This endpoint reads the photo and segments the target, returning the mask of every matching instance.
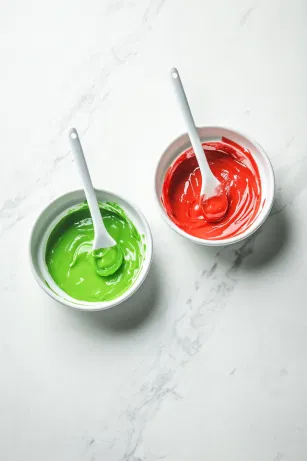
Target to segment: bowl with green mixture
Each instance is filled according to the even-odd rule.
[[[144,216],[139,209],[115,193],[95,189],[103,221],[108,231],[122,251],[123,255],[123,262],[121,266],[114,274],[103,277],[96,272],[92,249],[92,244],[94,236],[93,224],[83,190],[72,191],[53,200],[41,213],[34,224],[30,239],[30,258],[35,279],[43,290],[54,299],[65,305],[82,310],[94,311],[107,309],[123,302],[136,292],[146,278],[150,267],[152,256],[152,238],[149,226]]]

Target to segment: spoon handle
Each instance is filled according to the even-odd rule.
[[[178,70],[175,68],[171,68],[171,78],[179,103],[183,116],[185,120],[190,140],[198,162],[201,171],[203,182],[204,182],[212,176],[212,173],[206,158],[192,114],[181,80]]]
[[[103,247],[108,247],[112,246],[116,243],[113,239],[108,233],[103,222],[95,191],[92,182],[79,137],[76,129],[72,128],[69,132],[69,137],[71,145],[75,160],[77,164],[82,181],[85,194],[89,207],[94,227],[95,236],[102,233],[105,240]]]

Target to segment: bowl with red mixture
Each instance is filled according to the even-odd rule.
[[[207,222],[202,211],[200,192],[201,186],[201,176],[197,161],[187,134],[181,135],[172,142],[163,153],[157,166],[155,176],[156,197],[164,219],[171,228],[184,237],[196,243],[211,246],[219,246],[235,243],[248,237],[262,225],[268,216],[272,207],[274,199],[275,183],[273,169],[268,156],[260,145],[249,137],[234,130],[222,127],[210,126],[197,129],[211,170],[221,183],[227,194],[228,200],[228,208],[226,214],[220,221],[213,223]]]

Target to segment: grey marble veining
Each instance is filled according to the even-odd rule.
[[[241,0],[212,2],[208,0],[110,0],[82,2],[19,2],[3,2],[0,21],[2,74],[0,118],[2,128],[0,222],[1,382],[0,458],[5,460],[144,461],[247,461],[305,461],[307,451],[306,352],[307,348],[306,279],[307,158],[305,139],[306,110],[307,44],[305,21],[307,6],[303,0],[269,2]],[[109,312],[89,314],[66,309],[46,297],[37,287],[29,270],[27,248],[30,229],[39,211],[55,196],[80,186],[67,143],[67,128],[76,126],[82,137],[96,187],[111,189],[130,198],[142,208],[152,228],[155,247],[153,267],[142,289],[124,305]],[[235,246],[210,249],[196,246],[174,234],[161,220],[153,196],[153,172],[161,152],[184,128],[169,84],[168,69],[175,64],[180,69],[198,125],[211,124],[229,125],[256,138],[269,154],[276,174],[276,200],[266,224],[247,240]],[[142,165],[142,176],[136,166]]]

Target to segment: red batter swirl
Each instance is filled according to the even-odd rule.
[[[177,158],[168,170],[164,181],[161,200],[168,215],[177,226],[193,236],[204,239],[226,239],[238,235],[248,228],[254,221],[258,213],[261,200],[261,182],[257,165],[252,156],[250,151],[223,137],[221,142],[210,142],[202,144],[212,172],[220,181],[227,192],[229,204],[227,212],[221,221],[214,223],[210,223],[205,220],[200,205],[201,175],[195,155],[191,148]]]

